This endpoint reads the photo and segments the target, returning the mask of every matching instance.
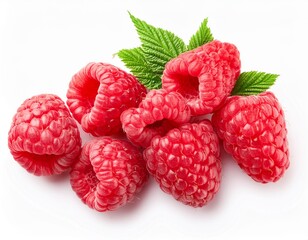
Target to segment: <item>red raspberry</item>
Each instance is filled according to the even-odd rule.
[[[18,109],[14,117],[8,136],[8,145],[12,155],[17,162],[29,172],[38,175],[48,175],[59,174],[67,170],[73,163],[79,155],[81,147],[81,141],[79,132],[75,121],[71,116],[69,111],[62,100],[58,96],[50,94],[42,94],[26,100]]]
[[[104,138],[95,139],[85,144],[82,150],[80,158],[76,164],[74,165],[70,174],[70,181],[73,189],[83,202],[89,206],[89,207],[101,212],[110,210],[114,210],[126,204],[132,200],[137,192],[139,192],[148,178],[148,176],[142,154],[138,149],[128,142],[124,140],[119,140],[108,137],[102,137]]]
[[[240,58],[238,50],[233,44],[225,43],[215,40],[191,51],[183,53],[166,64],[162,79],[162,87],[168,92],[176,91],[182,94],[187,100],[192,112],[192,115],[200,115],[210,113],[217,109],[230,94],[240,73]]]
[[[121,131],[121,127],[120,116],[123,111],[131,107],[137,106],[146,93],[146,89],[141,85],[133,75],[127,73],[112,65],[103,63],[90,63],[74,75],[69,85],[69,88],[67,94],[67,104],[74,117],[81,125],[84,131],[90,133],[95,136],[99,136],[116,134]]]
[[[149,146],[153,137],[158,135],[162,136],[169,130],[179,124],[185,123],[190,120],[190,111],[185,102],[185,100],[180,94],[173,92],[167,93],[164,89],[158,90],[151,90],[142,101],[137,108],[132,108],[127,110],[122,113],[121,118],[122,126],[129,140],[135,144],[144,148]]]
[[[163,191],[171,195],[177,200],[187,205],[195,207],[201,207],[211,200],[218,190],[220,185],[221,177],[221,165],[219,145],[219,141],[217,136],[213,129],[209,120],[205,120],[199,123],[188,123],[183,125],[179,128],[175,128],[171,130],[163,137],[155,137],[148,148],[144,152],[144,157],[146,161],[149,172],[153,175]]]
[[[243,170],[256,181],[264,183],[270,182],[274,182],[281,178],[285,171],[289,166],[289,156],[286,127],[283,110],[274,94],[270,92],[265,92],[255,96],[231,96],[226,102],[225,106],[213,115],[212,120],[215,127],[217,128],[219,137],[223,140],[224,146],[227,152],[231,154]]]

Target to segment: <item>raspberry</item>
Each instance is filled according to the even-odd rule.
[[[58,96],[50,94],[41,94],[26,100],[18,109],[13,119],[8,137],[8,145],[12,155],[17,162],[29,172],[38,175],[48,175],[59,174],[65,171],[71,166],[78,156],[81,148],[81,141],[79,132],[75,121],[71,116],[69,111],[62,100]]]
[[[187,205],[194,207],[201,207],[211,200],[218,190],[220,185],[221,175],[221,165],[219,145],[219,141],[217,136],[213,129],[209,120],[205,120],[199,123],[187,123],[178,128],[171,129],[164,137],[156,137],[152,140],[151,145],[144,152],[144,157],[147,163],[147,167],[151,175],[153,175],[163,191],[171,195],[177,200]]]
[[[148,178],[148,175],[142,155],[138,148],[135,147],[127,141],[123,140],[112,139],[111,137],[103,137],[101,138],[95,139],[85,144],[83,148],[79,159],[73,167],[70,175],[71,179],[70,180],[72,188],[85,204],[94,209],[101,212],[117,209],[131,201],[134,197],[136,193],[140,191]]]
[[[190,120],[190,111],[185,102],[185,100],[180,94],[173,92],[167,93],[164,89],[158,90],[151,90],[142,101],[137,108],[132,108],[123,112],[121,116],[122,127],[129,140],[135,144],[144,148],[149,146],[153,137],[158,135],[163,136],[166,132],[179,124],[185,123]]]
[[[192,115],[199,115],[211,113],[217,109],[231,92],[240,73],[240,59],[238,50],[233,44],[225,43],[216,40],[190,51],[184,53],[173,59],[166,64],[162,79],[162,87],[168,92],[176,91],[180,93],[186,98],[191,109]]]
[[[225,106],[213,115],[212,120],[214,125],[217,129],[219,137],[223,140],[225,150],[231,154],[241,168],[255,181],[263,183],[274,182],[280,179],[283,175],[285,171],[289,166],[289,156],[286,127],[283,110],[274,94],[270,92],[265,92],[255,96],[233,96],[227,99]]]
[[[137,106],[146,93],[146,89],[141,85],[133,75],[127,73],[112,65],[103,63],[90,63],[74,75],[69,85],[69,88],[67,92],[67,104],[74,117],[81,125],[84,131],[90,133],[95,136],[99,136],[116,134],[121,132],[120,114],[128,108]]]

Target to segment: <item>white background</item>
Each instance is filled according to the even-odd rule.
[[[308,238],[308,149],[307,76],[308,60],[307,43],[308,8],[305,1],[202,1],[158,0],[154,1],[112,0],[82,1],[0,0],[0,160],[0,239],[174,239],[205,239],[209,240],[228,239],[292,239],[303,240]],[[209,205],[197,210],[177,202],[171,197],[163,193],[155,183],[151,180],[143,191],[133,203],[115,212],[99,213],[82,204],[70,187],[68,174],[52,177],[36,177],[29,174],[16,163],[11,156],[7,147],[7,135],[13,115],[20,104],[27,98],[40,93],[54,93],[64,99],[71,76],[90,61],[108,62],[120,67],[124,67],[119,59],[111,55],[123,48],[138,47],[139,41],[127,11],[155,26],[171,30],[187,42],[205,17],[209,17],[209,24],[216,39],[236,44],[241,53],[242,71],[257,70],[281,74],[272,90],[276,94],[284,108],[287,122],[291,165],[283,178],[277,183],[264,185],[254,182],[242,172],[229,156],[223,155],[223,177],[220,191]],[[90,137],[86,134],[82,134],[85,142]]]

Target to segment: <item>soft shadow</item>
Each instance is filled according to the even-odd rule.
[[[63,173],[57,175],[49,176],[44,177],[44,178],[47,182],[54,183],[54,184],[61,183],[69,181],[69,172],[67,171]]]

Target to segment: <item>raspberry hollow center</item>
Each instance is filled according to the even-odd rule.
[[[174,127],[175,123],[167,119],[164,119],[156,121],[155,122],[146,126],[146,128],[152,131],[154,131],[158,134],[162,136],[166,134],[168,131]]]
[[[63,157],[63,155],[45,154],[36,154],[28,152],[24,151],[26,152],[21,152],[21,155],[25,158],[31,160],[35,165],[43,167],[41,166],[44,166],[51,165],[58,160],[58,159]]]
[[[46,175],[50,175],[58,160],[60,159],[65,155],[44,154],[38,154],[27,152],[28,151],[24,151],[22,152],[15,152],[14,155],[17,160],[18,158],[18,162],[28,170],[26,171],[32,172],[36,175],[40,175],[42,174]]]
[[[199,94],[199,81],[198,77],[196,77],[189,75],[180,75],[180,74],[175,76],[175,79],[177,79],[179,85],[178,90],[178,92],[182,94],[185,98],[189,98],[188,99],[197,97]]]
[[[97,178],[95,173],[91,165],[90,167],[88,167],[85,171],[85,180],[89,187],[92,191],[95,191],[97,186],[99,182],[98,178]]]
[[[91,109],[94,105],[95,100],[98,93],[99,85],[100,87],[100,82],[96,79],[89,77],[87,77],[85,83],[84,82],[84,87],[80,88],[80,95],[84,98],[84,102],[85,102],[88,109]]]
[[[154,123],[147,125],[147,128],[152,129],[156,129],[162,127],[163,124],[167,122],[166,121],[165,119],[161,119],[163,120],[155,121]]]

